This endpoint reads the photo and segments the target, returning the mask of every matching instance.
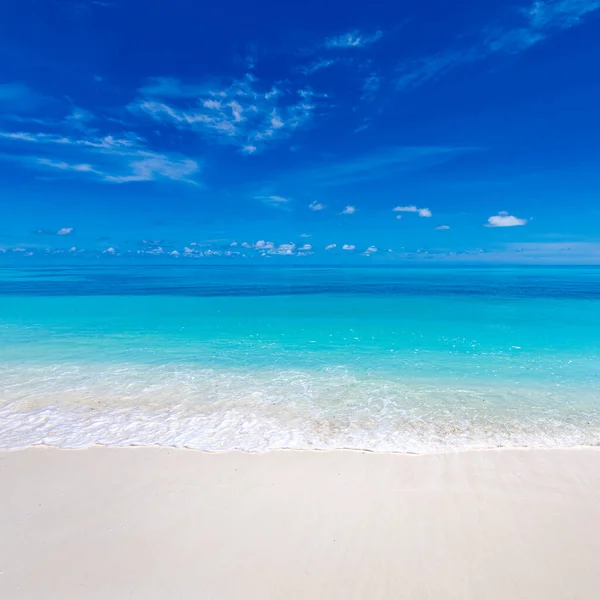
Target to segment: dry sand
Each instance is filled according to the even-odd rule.
[[[419,456],[373,454],[356,452],[276,452],[260,455],[237,453],[215,454],[160,448],[93,449],[76,451],[39,448],[0,454],[0,596],[3,600],[34,599],[173,600],[412,599],[600,599],[600,451],[591,449],[555,450],[507,450]]]

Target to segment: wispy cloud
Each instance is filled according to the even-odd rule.
[[[314,201],[309,204],[309,209],[313,211],[319,211],[324,210],[325,206],[325,205],[316,201]]]
[[[42,105],[47,103],[49,99],[32,89],[22,82],[13,82],[9,83],[0,83],[0,108],[5,111],[13,111],[18,113],[29,112],[37,109]]]
[[[337,162],[330,162],[325,166],[303,171],[299,177],[304,182],[309,181],[317,185],[330,186],[346,185],[364,181],[377,180],[396,176],[401,172],[424,168],[447,162],[465,154],[479,151],[479,148],[465,147],[405,146],[407,147],[393,147],[381,150],[377,152]]]
[[[458,47],[400,64],[396,85],[400,88],[416,87],[443,76],[459,66],[483,60],[495,54],[511,54],[524,51],[546,39],[553,34],[566,30],[581,23],[587,15],[600,8],[600,0],[538,0],[526,6],[514,15],[517,22],[508,27],[495,26],[484,28],[474,43],[466,47]]]
[[[262,86],[259,80],[250,73],[243,77],[226,86],[185,84],[177,80],[164,78],[156,79],[139,90],[140,98],[129,106],[130,111],[150,117],[157,122],[194,132],[210,140],[238,147],[243,153],[251,154],[260,150],[273,141],[288,137],[296,130],[308,124],[313,118],[319,96],[306,87],[291,91],[276,85]],[[196,100],[190,107],[190,99]]]
[[[488,227],[507,227],[522,226],[527,225],[528,219],[518,218],[504,211],[503,211],[496,215],[492,216],[488,218],[488,221],[485,226]]]
[[[419,208],[414,205],[408,206],[397,206],[391,210],[395,212],[417,213],[421,217],[431,217],[433,212],[428,208]]]
[[[325,250],[331,250],[336,248],[337,246],[337,244],[333,243],[325,246]]]
[[[434,228],[437,230],[448,230],[451,228],[447,225],[441,225]]]
[[[357,30],[329,38],[324,43],[326,48],[338,48],[347,49],[363,47],[374,43],[381,39],[383,35],[382,31],[377,31],[372,35],[364,34]]]
[[[105,180],[110,182],[119,183],[142,181],[151,181],[158,178],[162,178],[194,184],[197,184],[194,178],[198,171],[199,167],[197,162],[188,158],[173,159],[164,155],[156,154],[150,156],[129,162],[129,167],[132,173],[124,175],[106,175]]]
[[[352,251],[356,249],[356,246],[354,245],[349,244],[345,244],[342,246],[342,250],[348,251]]]
[[[349,205],[345,207],[341,212],[342,215],[351,215],[355,213],[357,209],[353,206]]]
[[[149,150],[142,139],[133,134],[121,138],[110,136],[98,137],[90,136],[78,138],[43,132],[0,132],[0,143],[9,144],[12,151],[9,155],[1,155],[4,160],[17,160],[32,168],[50,170],[82,176],[92,177],[97,180],[112,183],[123,183],[166,179],[198,185],[197,176],[201,167],[196,161],[176,154],[164,154]]]
[[[328,68],[336,64],[337,60],[330,58],[320,58],[307,65],[298,67],[298,71],[306,75],[309,75],[314,73]]]
[[[365,101],[370,101],[374,99],[381,86],[381,83],[383,78],[375,73],[371,73],[370,75],[366,77],[363,83],[362,90],[362,94],[361,99]]]
[[[90,131],[90,123],[93,122],[96,118],[92,112],[85,109],[74,107],[71,113],[65,118],[65,122],[75,128],[84,131]]]
[[[255,199],[261,200],[268,203],[275,204],[285,204],[290,202],[290,198],[285,197],[276,195],[268,195],[266,196],[255,196]]]
[[[58,234],[56,235],[64,236],[69,235],[73,232],[73,228],[69,227],[59,229],[56,233]]]

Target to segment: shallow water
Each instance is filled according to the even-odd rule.
[[[554,447],[600,443],[600,268],[492,268],[462,267],[362,268],[202,267],[179,263],[172,266],[100,266],[20,269],[0,268],[0,447],[13,448],[42,443],[76,448],[92,444],[166,444],[210,450],[240,449],[258,451],[276,448],[353,448],[405,452],[420,452],[502,446]]]

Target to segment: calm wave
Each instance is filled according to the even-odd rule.
[[[600,268],[328,268],[190,267],[180,264],[172,266],[81,267],[0,269],[0,420],[0,447],[13,448],[39,443],[76,447],[98,444],[167,444],[208,450],[345,447],[404,452],[423,452],[481,447],[594,445],[600,441]]]

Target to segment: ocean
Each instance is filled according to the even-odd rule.
[[[497,447],[560,447],[600,444],[600,267],[468,266],[319,267],[193,265],[182,260],[170,265],[112,265],[107,259],[103,265],[0,267],[0,448],[13,449],[38,444],[75,448],[99,444],[115,446],[160,444],[208,451],[348,448],[376,451],[421,453]]]

